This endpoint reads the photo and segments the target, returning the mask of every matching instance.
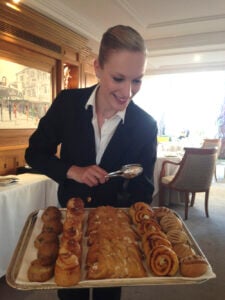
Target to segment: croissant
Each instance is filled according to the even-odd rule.
[[[156,276],[173,276],[177,273],[179,266],[179,262],[176,253],[170,248],[166,246],[162,245],[161,245],[152,249],[152,250],[148,259],[148,263],[151,270]]]

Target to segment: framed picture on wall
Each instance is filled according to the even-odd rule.
[[[36,128],[41,117],[45,114],[52,102],[52,76],[51,72],[41,70],[37,68],[24,65],[0,58],[0,129],[13,129]]]

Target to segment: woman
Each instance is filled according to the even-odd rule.
[[[108,29],[102,37],[98,58],[94,64],[96,75],[99,80],[99,84],[90,88],[61,91],[46,114],[40,121],[38,128],[31,137],[25,158],[28,164],[34,169],[47,175],[59,183],[58,197],[61,206],[65,207],[69,197],[82,197],[86,207],[94,207],[102,205],[111,205],[117,207],[127,207],[138,201],[151,202],[154,188],[152,183],[154,165],[156,157],[156,146],[157,128],[155,120],[133,103],[132,99],[139,90],[145,70],[146,60],[146,48],[142,37],[135,30],[128,26],[119,25]],[[107,173],[119,169],[124,164],[140,163],[143,167],[143,174],[131,180],[126,180],[122,178],[106,179]],[[120,299],[120,288],[94,289],[92,298],[98,300],[105,299]],[[79,290],[79,299],[88,299],[88,290]],[[60,299],[69,299],[69,290],[59,293]],[[61,144],[60,159],[55,155],[59,144]]]

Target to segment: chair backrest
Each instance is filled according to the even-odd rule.
[[[210,187],[215,168],[217,153],[217,148],[211,148],[207,149],[203,148],[184,148],[185,152],[183,157],[179,168],[174,178],[170,184],[172,188],[179,190],[194,192],[201,192],[206,191]]]
[[[219,156],[221,148],[221,139],[204,139],[203,141],[202,148],[207,148],[205,149],[212,148],[216,148],[217,150],[217,156]]]

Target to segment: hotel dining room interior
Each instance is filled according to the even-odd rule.
[[[225,300],[225,269],[224,260],[225,238],[225,0],[81,0],[34,0],[8,1],[0,0],[0,299],[27,300],[58,299],[57,290],[69,287],[56,285],[53,275],[50,279],[40,282],[28,279],[27,272],[31,259],[38,252],[32,243],[41,225],[41,214],[49,207],[59,207],[57,195],[58,184],[50,178],[32,169],[27,163],[24,156],[31,135],[59,92],[64,89],[90,87],[98,82],[93,65],[97,55],[102,34],[110,27],[119,24],[131,26],[143,36],[148,50],[146,70],[141,89],[132,100],[155,119],[158,127],[157,146],[157,156],[154,168],[154,192],[152,206],[142,208],[143,220],[138,223],[133,222],[133,214],[129,219],[129,225],[137,238],[134,242],[145,270],[145,277],[109,276],[90,280],[86,278],[86,256],[88,245],[85,230],[83,231],[80,281],[69,288],[84,288],[122,286],[122,300],[191,300]],[[175,218],[180,227],[169,231],[164,226],[165,215]],[[183,270],[193,258],[200,268],[189,276]],[[162,272],[176,262],[177,266],[176,274]],[[165,255],[159,252],[162,247],[169,248]],[[122,207],[127,216],[130,210]],[[161,267],[161,273],[154,270]],[[60,156],[60,147],[56,155]]]

